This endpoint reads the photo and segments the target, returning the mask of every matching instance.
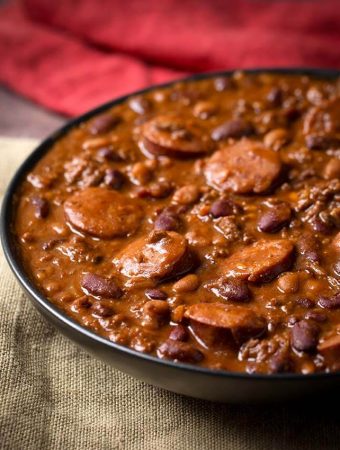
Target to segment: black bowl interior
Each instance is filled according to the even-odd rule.
[[[220,371],[160,359],[131,349],[112,342],[90,331],[66,315],[56,306],[47,300],[31,281],[25,272],[17,254],[11,225],[15,215],[15,192],[25,176],[51,147],[72,128],[100,113],[127,100],[129,97],[147,92],[156,88],[168,87],[179,81],[191,81],[232,74],[234,70],[196,75],[164,84],[150,87],[127,95],[106,103],[70,121],[42,142],[20,166],[11,181],[5,194],[2,207],[0,227],[2,244],[6,258],[14,274],[21,285],[40,312],[52,322],[63,332],[91,352],[122,370],[147,381],[167,389],[193,396],[215,400],[245,401],[249,400],[264,401],[269,394],[272,399],[289,397],[289,392],[298,395],[303,383],[317,389],[320,384],[329,386],[340,382],[340,373],[324,373],[303,375],[299,374],[277,374],[267,375]],[[163,382],[155,380],[155,377],[145,375],[146,371],[154,370],[157,376],[172,370],[178,375],[188,380],[198,378],[202,381],[209,378],[209,383],[216,383],[216,386],[222,386],[225,381],[229,380],[234,383],[243,381],[246,387],[249,381],[252,389],[239,392],[236,396],[229,392],[225,395],[215,392],[213,396],[209,394],[209,388],[203,389],[202,393],[195,393],[189,388],[180,384],[169,383],[169,378]],[[262,72],[284,74],[298,74],[322,78],[335,78],[340,76],[340,71],[328,69],[285,68],[281,69],[264,68],[243,71],[247,73],[258,73]],[[269,380],[275,389],[282,389],[283,384],[287,389],[287,395],[278,395],[277,391],[264,389],[262,393],[260,385],[268,384]],[[116,361],[122,357],[128,362],[121,364]],[[136,361],[140,361],[141,365],[136,371]],[[112,361],[108,355],[111,351],[114,356]],[[254,395],[254,389],[259,391]],[[212,391],[217,391],[211,386]],[[294,388],[290,388],[293,382]],[[130,365],[132,369],[126,367]]]

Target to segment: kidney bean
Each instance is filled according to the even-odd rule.
[[[314,307],[315,304],[313,300],[306,298],[299,298],[295,300],[295,302],[296,304],[305,308],[311,309],[310,308]],[[306,320],[308,317],[305,316]]]
[[[264,137],[264,143],[266,147],[275,151],[277,151],[281,149],[284,145],[288,143],[288,133],[286,129],[278,128],[268,132]]]
[[[105,173],[104,182],[107,186],[113,189],[117,190],[121,189],[124,184],[125,180],[125,178],[124,174],[120,171],[116,169],[107,169]]]
[[[83,276],[81,283],[82,288],[89,292],[91,294],[95,296],[107,298],[113,298],[117,299],[124,295],[122,291],[114,280],[102,277],[98,275],[92,273],[88,273]]]
[[[210,214],[215,218],[223,217],[235,214],[237,210],[235,203],[228,199],[219,199],[212,203],[212,204],[210,208]]]
[[[156,219],[154,223],[154,227],[156,230],[171,231],[176,231],[180,228],[181,222],[179,216],[177,215],[173,212],[169,210],[166,209],[162,211],[162,212]]]
[[[314,351],[318,343],[319,331],[319,327],[315,324],[307,320],[302,320],[296,323],[291,330],[291,344],[293,348],[299,351],[309,352]]]
[[[255,133],[255,130],[252,124],[241,119],[236,119],[225,122],[213,130],[211,135],[213,140],[217,141],[222,140],[229,138],[240,138],[244,136],[249,136]]]
[[[230,77],[219,77],[214,80],[214,84],[216,91],[220,92],[223,91],[233,88],[235,85],[233,81]]]
[[[339,309],[340,307],[340,292],[339,292],[334,295],[329,297],[320,297],[319,302],[318,300],[318,305],[326,309]]]
[[[152,107],[151,101],[141,96],[135,96],[130,99],[128,103],[130,108],[135,112],[138,114],[143,115],[150,111]]]
[[[49,206],[49,202],[45,199],[42,197],[38,196],[34,196],[32,199],[32,203],[35,209],[35,214],[36,218],[41,219],[42,219],[46,218],[49,214],[50,209]]]
[[[313,218],[310,222],[311,225],[314,231],[318,233],[325,234],[325,235],[330,234],[333,228],[333,225],[330,219],[326,218],[326,221],[322,220],[320,216],[318,215]]]
[[[119,162],[122,161],[122,158],[112,147],[108,146],[104,146],[106,147],[99,148],[96,154],[99,161],[105,160],[106,161],[115,161]]]
[[[291,272],[287,272],[281,276],[278,280],[278,286],[281,292],[286,293],[296,293],[299,287],[299,278],[297,273]]]
[[[330,148],[337,147],[339,144],[339,139],[330,136],[324,135],[318,135],[310,134],[305,137],[305,143],[308,149],[311,150],[327,150]]]
[[[282,202],[272,206],[261,214],[258,223],[258,227],[260,231],[269,233],[273,233],[277,232],[283,228],[284,226],[288,224],[291,218],[291,211],[290,206],[286,203]]]
[[[288,352],[282,351],[278,351],[273,355],[269,358],[268,363],[269,372],[272,373],[286,373],[292,371],[292,361],[290,356]]]
[[[166,300],[168,296],[167,293],[159,289],[154,288],[150,288],[145,291],[145,294],[148,298],[153,299],[162,300]]]
[[[169,339],[160,346],[158,350],[158,357],[165,358],[190,363],[196,363],[202,361],[204,357],[203,353],[191,345],[187,343],[173,340]]]
[[[183,205],[189,205],[194,203],[199,199],[200,195],[200,191],[197,185],[185,185],[180,188],[174,193],[173,197],[173,201],[178,204]]]
[[[219,296],[227,300],[241,303],[245,303],[251,301],[251,292],[247,284],[241,280],[233,279],[223,280],[219,286],[212,290]]]
[[[273,106],[277,107],[281,105],[283,100],[283,92],[281,88],[275,87],[271,89],[267,95],[267,99],[269,103]]]
[[[327,321],[328,319],[326,314],[320,311],[309,311],[305,314],[304,318],[307,320],[313,320],[321,323]]]
[[[89,129],[90,133],[95,135],[98,134],[105,133],[109,131],[115,127],[121,121],[121,117],[115,116],[109,113],[105,113],[96,117],[91,121],[89,125]]]
[[[315,236],[310,233],[304,233],[304,234],[301,238],[297,243],[297,246],[299,253],[309,261],[316,263],[319,262],[320,258],[319,253],[319,243]]]
[[[187,329],[184,325],[179,324],[172,328],[172,329],[169,335],[169,339],[177,341],[185,342],[186,341],[189,339],[189,333]]]

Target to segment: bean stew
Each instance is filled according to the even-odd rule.
[[[227,76],[180,82],[135,96],[74,127],[57,141],[28,174],[18,189],[13,227],[20,258],[30,279],[49,300],[82,325],[113,342],[166,359],[222,370],[265,374],[286,372],[305,373],[340,371],[340,81],[301,75],[236,73]]]

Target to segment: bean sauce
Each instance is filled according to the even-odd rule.
[[[340,244],[340,111],[339,82],[295,75],[238,74],[234,76],[176,83],[169,87],[155,89],[109,109],[72,129],[58,140],[27,176],[18,189],[14,227],[18,252],[28,275],[47,298],[79,323],[111,341],[162,358],[222,370],[257,373],[293,372],[294,373],[340,371]]]

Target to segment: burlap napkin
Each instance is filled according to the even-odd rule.
[[[286,449],[338,449],[340,440],[338,409],[331,408],[327,403],[320,405],[312,401],[307,406],[301,402],[284,406],[244,406],[216,404],[183,397],[147,385],[115,370],[92,358],[63,337],[40,317],[18,286],[1,253],[0,258],[0,449],[13,450],[79,450],[144,449],[148,450],[243,449],[259,450]],[[34,146],[36,142],[29,140],[0,139],[0,192],[2,197],[6,185],[13,171]]]

